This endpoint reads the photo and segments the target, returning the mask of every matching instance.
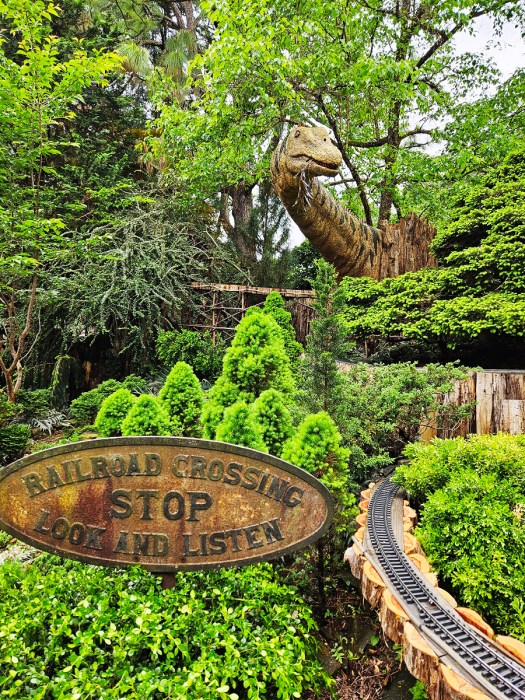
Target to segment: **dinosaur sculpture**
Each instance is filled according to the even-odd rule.
[[[331,140],[329,133],[324,127],[296,126],[273,153],[271,171],[274,188],[291,217],[311,244],[321,253],[326,260],[334,265],[340,277],[347,275],[359,277],[368,276],[377,279],[396,276],[405,272],[434,264],[427,247],[435,231],[414,215],[402,225],[386,226],[380,229],[365,224],[333,197],[319,182],[316,176],[322,175],[332,177],[338,174],[342,161],[341,153]],[[423,241],[414,235],[417,222],[423,223],[426,229]],[[403,244],[398,245],[401,232],[407,239]]]

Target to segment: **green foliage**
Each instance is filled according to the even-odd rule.
[[[159,393],[159,398],[170,418],[181,432],[177,433],[187,437],[200,437],[202,432],[201,423],[201,416],[203,404],[203,392],[199,381],[190,366],[185,362],[176,362]]]
[[[143,394],[137,400],[131,408],[121,426],[122,436],[168,436],[173,434],[174,424],[170,419],[162,403],[155,396],[148,394]]]
[[[137,400],[128,389],[122,388],[114,392],[104,399],[97,415],[94,426],[100,436],[105,437],[120,435],[122,424],[128,413]]]
[[[341,313],[344,307],[344,300],[338,283],[334,266],[321,259],[315,262],[316,276],[312,283],[316,296],[313,304],[316,314],[310,325],[305,354],[301,366],[301,386],[305,407],[311,412],[323,410],[334,416],[343,399],[343,376],[338,367],[337,360],[348,359],[353,353],[353,344],[348,342],[346,329],[341,322]]]
[[[186,329],[178,331],[160,331],[157,337],[156,347],[157,357],[164,367],[169,368],[179,361],[187,362],[193,369],[197,376],[201,379],[212,381],[220,374],[225,350],[224,340],[219,336],[216,341],[216,346],[213,345],[211,334],[207,331],[201,333]]]
[[[143,378],[139,376],[134,374],[130,374],[121,382],[122,388],[129,390],[133,395],[139,395],[148,392],[148,386],[147,381]]]
[[[8,545],[11,540],[12,540],[12,536],[7,533],[3,531],[0,531],[0,550],[5,549]]]
[[[110,379],[100,384],[96,388],[83,393],[71,402],[70,409],[70,416],[79,426],[91,424],[93,423],[104,399],[114,392],[121,388],[121,383],[116,380]]]
[[[441,343],[452,348],[488,338],[503,336],[523,338],[525,333],[525,274],[525,210],[523,203],[525,196],[525,152],[523,148],[512,153],[477,184],[470,183],[448,210],[449,223],[436,237],[434,247],[441,259],[439,269],[420,271],[381,281],[345,278],[342,285],[347,304],[346,316],[348,332],[361,338],[376,334],[384,336],[400,334],[421,344]]]
[[[39,389],[32,391],[25,389],[20,389],[17,395],[17,403],[21,410],[25,419],[27,420],[45,415],[51,407],[51,389]]]
[[[295,331],[291,321],[292,317],[290,312],[285,309],[284,301],[280,294],[276,291],[272,291],[266,298],[263,307],[264,312],[272,316],[281,329],[286,352],[290,361],[291,368],[296,370],[301,355],[303,351],[302,345],[296,341]]]
[[[238,401],[231,406],[225,409],[223,417],[217,428],[215,438],[216,440],[233,444],[249,447],[264,452],[268,452],[268,449],[263,440],[260,426],[255,422],[251,407],[242,401]]]
[[[479,612],[500,632],[511,634],[525,641],[525,619],[520,608],[525,580],[525,532],[523,526],[525,511],[525,438],[521,435],[515,436],[501,434],[493,436],[471,436],[467,439],[435,440],[429,445],[411,445],[406,452],[412,462],[397,469],[394,479],[424,503],[420,524],[416,533],[437,573],[448,583],[461,601]]]
[[[280,328],[275,320],[257,307],[251,307],[237,327],[236,333],[231,345],[226,352],[223,365],[223,376],[237,386],[240,391],[253,394],[255,398],[263,391],[269,388],[273,388],[289,393],[293,387],[293,381],[289,360],[286,354]]]
[[[264,444],[268,447],[268,453],[280,457],[285,443],[292,435],[293,429],[291,415],[289,410],[285,404],[283,395],[274,389],[268,389],[260,394],[251,407],[251,412],[255,425],[259,427]]]
[[[254,700],[278,697],[289,700],[308,691],[319,692],[332,685],[316,657],[315,625],[312,614],[293,589],[276,581],[271,566],[265,565],[221,571],[178,574],[176,587],[162,591],[158,578],[138,568],[112,571],[43,555],[30,567],[7,561],[0,569],[0,616],[4,622],[0,643],[0,694],[6,698],[31,697],[37,688],[40,697],[127,699],[140,698],[172,698],[176,700],[237,700],[248,696]]]
[[[322,481],[334,496],[336,500],[336,526],[343,529],[348,526],[356,514],[355,497],[351,492],[352,484],[348,467],[349,451],[341,446],[341,436],[334,422],[326,412],[321,412],[306,417],[299,426],[294,435],[283,448],[282,458],[311,473]]]
[[[315,264],[322,257],[311,244],[308,240],[304,240],[301,244],[293,248],[290,253],[289,265],[290,269],[287,284],[288,288],[307,290],[312,288],[311,280],[315,278],[317,271]]]
[[[280,327],[274,319],[257,307],[251,307],[238,326],[233,340],[224,357],[222,374],[208,394],[203,413],[204,436],[213,439],[217,427],[221,421],[225,409],[237,401],[252,403],[263,391],[272,388],[289,395],[294,386],[289,360],[286,353]]]
[[[222,419],[225,408],[233,405],[236,401],[241,400],[251,402],[255,399],[252,394],[247,394],[240,392],[237,386],[223,376],[221,376],[207,394],[202,414],[203,432],[203,437],[214,440],[217,428]]]
[[[0,427],[0,465],[4,465],[21,457],[28,446],[31,439],[31,430],[28,425],[19,423],[12,423]]]
[[[408,690],[411,694],[413,700],[428,700],[428,696],[426,692],[426,687],[421,681],[417,681],[415,685]]]

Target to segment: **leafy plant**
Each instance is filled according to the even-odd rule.
[[[129,412],[137,399],[133,395],[128,389],[121,388],[111,394],[103,400],[95,421],[95,428],[102,437],[108,437],[120,434],[123,422]]]
[[[0,530],[0,550],[6,548],[12,539],[12,536],[5,532]]]
[[[179,700],[235,700],[248,697],[257,700],[273,697],[291,700],[308,691],[318,692],[333,686],[316,657],[315,625],[312,615],[295,591],[276,580],[271,566],[263,565],[231,570],[177,574],[177,586],[163,591],[158,578],[138,568],[113,571],[62,560],[43,554],[31,567],[8,561],[0,569],[0,617],[4,620],[0,643],[0,695],[18,699],[37,688],[40,696],[77,698],[102,697],[109,699],[169,697]]]
[[[0,427],[0,464],[6,464],[19,458],[29,445],[31,438],[31,430],[28,425],[19,423],[12,423]]]
[[[121,388],[121,383],[114,379],[110,379],[102,383],[93,389],[83,393],[78,397],[72,401],[69,410],[71,418],[80,426],[92,424],[95,419],[104,399],[111,394]]]
[[[220,374],[225,350],[225,344],[221,337],[217,337],[214,345],[209,330],[202,333],[185,329],[178,331],[169,331],[161,330],[157,337],[156,348],[157,356],[164,367],[171,368],[178,362],[185,362],[191,366],[198,377],[212,382]]]
[[[185,362],[177,362],[169,374],[159,394],[159,398],[171,420],[175,422],[180,435],[191,437],[200,437],[202,432],[201,423],[201,416],[203,404],[203,392],[199,381],[190,366]]]
[[[223,417],[217,428],[215,439],[221,441],[229,443],[253,448],[265,452],[269,451],[263,440],[260,427],[256,422],[250,407],[245,402],[239,401],[225,409]]]
[[[467,439],[435,440],[430,445],[414,444],[405,450],[411,461],[397,469],[393,478],[423,502],[421,521],[416,533],[436,571],[464,604],[471,606],[481,614],[501,633],[511,633],[525,641],[522,613],[514,602],[520,600],[525,580],[525,533],[522,520],[525,509],[523,493],[525,482],[525,439],[523,435],[514,436],[501,434],[494,436],[471,436]]]
[[[38,415],[28,420],[30,427],[40,432],[47,432],[49,436],[55,430],[70,427],[71,424],[64,413],[55,409],[49,409],[45,415]]]
[[[160,401],[154,396],[147,394],[142,394],[133,405],[121,425],[121,431],[123,436],[143,435],[144,436],[167,436],[173,434],[173,424]]]
[[[411,694],[413,700],[428,700],[428,696],[426,692],[426,687],[421,681],[417,681],[415,685],[408,690]]]
[[[296,370],[301,355],[303,351],[302,345],[296,341],[295,331],[292,324],[292,317],[290,312],[286,310],[283,298],[277,291],[272,291],[267,296],[263,306],[264,312],[272,316],[281,329],[284,345],[292,368]]]

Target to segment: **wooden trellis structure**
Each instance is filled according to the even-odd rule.
[[[304,342],[308,333],[309,324],[314,313],[311,303],[316,294],[311,290],[298,290],[279,288],[272,288],[244,285],[192,282],[191,286],[194,293],[200,295],[200,302],[196,305],[197,311],[193,321],[183,324],[188,328],[207,330],[211,333],[214,345],[219,334],[227,341],[233,337],[235,329],[249,307],[263,304],[265,299],[271,292],[278,291],[287,303],[287,308],[292,312],[292,321],[299,342]]]

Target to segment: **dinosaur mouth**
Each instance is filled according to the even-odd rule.
[[[324,169],[334,173],[337,173],[339,170],[339,165],[332,163],[328,163],[314,158],[305,154],[300,154],[302,155],[295,156],[295,158],[307,161],[308,164],[313,163]]]

